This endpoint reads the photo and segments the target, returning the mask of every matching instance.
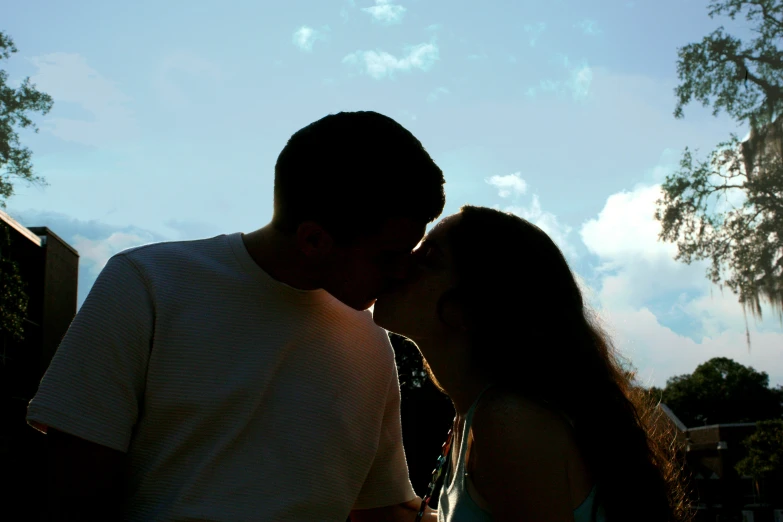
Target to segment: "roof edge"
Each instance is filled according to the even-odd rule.
[[[2,221],[34,243],[39,247],[41,247],[43,243],[42,239],[32,231],[19,223],[3,210],[0,210],[0,221]]]

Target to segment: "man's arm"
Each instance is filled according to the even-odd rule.
[[[385,331],[379,329],[379,336],[383,336],[382,341],[388,344],[389,356],[388,364],[391,371],[391,375],[388,384],[385,408],[376,453],[357,499],[352,507],[351,518],[357,520],[383,520],[398,521],[407,520],[413,522],[421,504],[421,499],[417,496],[410,482],[403,444],[400,409],[401,398],[397,370],[394,360],[393,351]]]
[[[351,522],[414,522],[421,505],[422,499],[417,497],[407,502],[400,504],[371,509],[357,510],[353,510],[350,514],[350,518]],[[422,519],[422,522],[437,522],[437,511],[428,506]]]
[[[121,479],[125,456],[122,452],[49,428],[47,435],[47,479],[48,515],[51,522],[117,520],[121,518],[120,505],[122,498]]]
[[[147,368],[154,327],[154,308],[151,294],[141,273],[126,256],[119,254],[110,259],[98,278],[62,340],[28,408],[27,421],[33,427],[47,434],[48,460],[46,472],[51,506],[47,508],[53,520],[112,520],[122,517],[107,515],[104,509],[118,510],[120,502],[112,496],[117,489],[117,476],[123,468],[124,454],[128,449],[144,395]],[[91,514],[81,513],[81,509],[88,509]]]

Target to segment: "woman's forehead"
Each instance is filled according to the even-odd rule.
[[[450,252],[447,235],[449,230],[455,223],[459,215],[455,214],[444,218],[431,229],[425,237],[419,247],[426,245],[434,247],[448,257],[449,251]]]

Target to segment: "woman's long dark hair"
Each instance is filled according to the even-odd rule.
[[[633,374],[623,366],[608,337],[601,329],[595,316],[585,304],[579,287],[561,251],[540,228],[515,215],[484,207],[464,206],[457,220],[446,234],[452,255],[457,284],[450,298],[458,298],[469,320],[473,366],[503,389],[545,402],[571,417],[582,453],[598,485],[597,495],[609,521],[625,520],[667,522],[687,520],[689,516],[681,474],[682,467],[676,455],[673,431],[662,421],[660,410],[643,389],[633,384]]]

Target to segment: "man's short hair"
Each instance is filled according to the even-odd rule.
[[[275,167],[273,227],[287,234],[293,234],[303,221],[319,222],[339,243],[349,243],[360,236],[373,233],[389,218],[406,217],[430,223],[440,215],[445,205],[444,175],[417,138],[392,118],[370,111],[333,113],[294,133],[280,154]]]

